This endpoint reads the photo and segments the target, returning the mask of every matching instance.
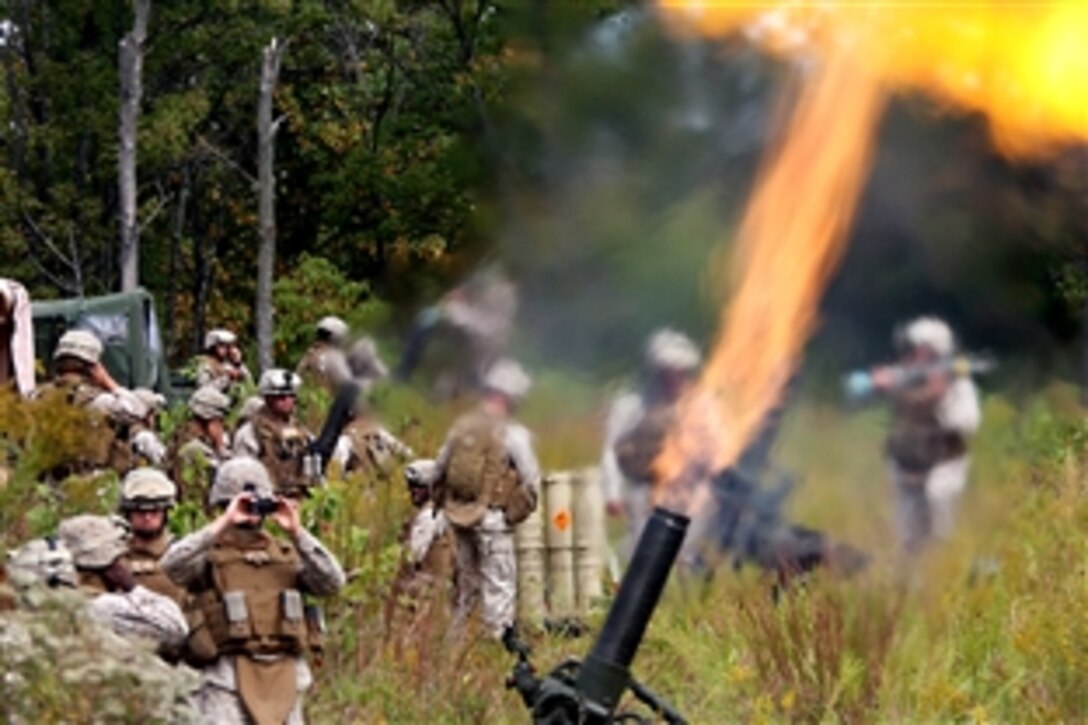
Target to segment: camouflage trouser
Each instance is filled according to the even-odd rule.
[[[960,497],[965,487],[969,470],[969,458],[965,456],[939,464],[920,476],[906,474],[893,464],[892,473],[896,491],[896,515],[901,545],[907,552],[917,553],[933,538],[947,539],[953,531],[956,511]]]
[[[501,511],[490,510],[479,525],[471,529],[454,527],[456,586],[455,628],[461,627],[478,604],[482,603],[482,616],[485,627],[494,637],[501,637],[505,628],[513,625],[515,619],[517,591],[517,569],[514,534]]]

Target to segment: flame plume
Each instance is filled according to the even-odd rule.
[[[1062,1],[1031,4],[891,2],[877,4],[770,2],[743,4],[663,1],[659,5],[662,16],[676,32],[718,37],[742,30],[771,52],[805,61],[804,84],[779,148],[768,154],[737,235],[727,269],[732,292],[721,316],[718,336],[698,384],[681,404],[678,420],[655,463],[658,503],[695,513],[707,504],[706,473],[732,465],[778,400],[814,327],[820,297],[843,252],[852,219],[869,170],[875,134],[889,92],[912,89],[988,115],[995,146],[1008,155],[1038,156],[1088,136],[1088,58],[1083,37],[1088,25],[1088,3]]]

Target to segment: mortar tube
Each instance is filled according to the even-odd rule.
[[[680,550],[690,521],[688,517],[656,507],[643,529],[617,596],[610,609],[603,627],[578,673],[576,688],[590,706],[612,713],[631,680],[629,668],[640,645],[651,617],[658,603]]]

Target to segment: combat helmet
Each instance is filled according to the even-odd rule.
[[[302,379],[292,371],[280,368],[274,368],[265,371],[261,376],[258,385],[258,391],[261,396],[296,396]]]
[[[120,500],[120,511],[125,512],[136,510],[162,510],[171,508],[176,505],[177,488],[171,479],[159,470],[149,467],[140,467],[127,474],[122,482]]]
[[[647,343],[645,351],[645,359],[647,367],[652,370],[674,370],[680,372],[692,372],[698,368],[701,363],[701,354],[695,343],[687,336],[671,328],[662,328],[652,334]]]
[[[205,334],[204,341],[204,351],[210,351],[219,344],[232,345],[236,343],[237,339],[236,334],[229,330],[220,328],[210,330]]]
[[[214,506],[227,504],[244,491],[250,490],[257,498],[274,496],[274,488],[266,467],[256,459],[248,456],[238,456],[227,461],[218,467],[208,498],[210,505]]]
[[[196,390],[190,397],[188,401],[188,409],[195,417],[205,420],[213,420],[225,418],[231,407],[231,399],[225,394],[213,386],[207,385]]]
[[[65,546],[54,538],[31,540],[18,549],[8,552],[5,567],[8,577],[16,588],[23,589],[39,584],[54,588],[63,586],[75,588],[78,584],[78,576],[71,554]]]
[[[102,342],[92,333],[84,330],[69,330],[62,335],[53,354],[53,359],[57,360],[63,357],[69,357],[77,359],[91,365],[97,364],[100,360],[103,350]]]
[[[951,356],[955,351],[956,346],[955,338],[949,325],[941,319],[931,316],[924,316],[915,319],[897,329],[893,339],[897,347],[901,349],[924,347],[931,349],[936,355],[942,357]]]
[[[506,357],[493,364],[484,377],[483,386],[486,390],[500,394],[516,402],[522,400],[528,393],[532,384],[531,378],[517,362]]]
[[[80,515],[63,520],[58,528],[57,534],[59,539],[71,554],[76,569],[103,569],[108,567],[127,551],[126,538],[127,533],[122,522],[116,518],[93,515]]]
[[[317,323],[316,330],[319,336],[323,336],[333,342],[338,344],[343,342],[348,337],[349,328],[346,322],[340,318],[335,316],[325,316]]]

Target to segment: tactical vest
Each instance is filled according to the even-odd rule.
[[[894,403],[892,424],[886,446],[887,454],[895,464],[908,473],[925,474],[938,464],[961,457],[968,451],[964,435],[943,428],[937,417],[937,406],[929,401],[921,402],[900,398]]]
[[[188,610],[190,629],[189,652],[196,662],[211,662],[221,655],[234,654],[259,655],[299,655],[306,638],[306,624],[303,600],[298,588],[299,554],[292,545],[275,539],[264,531],[243,531],[235,529],[223,533],[210,548],[206,575],[198,590],[191,587],[194,596]]]
[[[336,349],[325,342],[319,341],[314,343],[309,347],[296,367],[296,372],[307,384],[319,386],[335,394],[336,384],[332,377],[325,359],[326,355],[334,354]]]
[[[659,404],[646,412],[636,426],[618,440],[614,445],[614,451],[617,463],[624,476],[634,483],[650,483],[654,478],[653,464],[663,448],[666,437],[675,420],[675,406],[670,404]]]
[[[252,424],[258,442],[259,450],[258,458],[264,464],[273,480],[278,494],[295,496],[302,495],[314,482],[304,474],[303,460],[307,453],[311,438],[308,432],[295,422],[283,422],[266,409],[262,409],[253,416]]]
[[[517,471],[507,453],[505,441],[505,421],[478,409],[466,414],[455,422],[449,441],[450,450],[443,478],[439,482],[436,497],[451,524],[464,528],[476,526],[483,518],[488,509],[504,510],[508,523],[516,524],[528,517],[535,504],[520,481]]]
[[[346,472],[358,471],[388,475],[393,469],[395,455],[382,433],[380,427],[373,421],[363,416],[352,420],[343,430],[343,435],[347,436],[351,445],[351,453],[345,467]]]
[[[169,597],[182,607],[186,597],[186,591],[174,583],[162,570],[159,561],[171,542],[171,536],[164,531],[160,536],[151,541],[146,541],[134,536],[130,538],[128,551],[122,558],[137,583],[153,592]]]

